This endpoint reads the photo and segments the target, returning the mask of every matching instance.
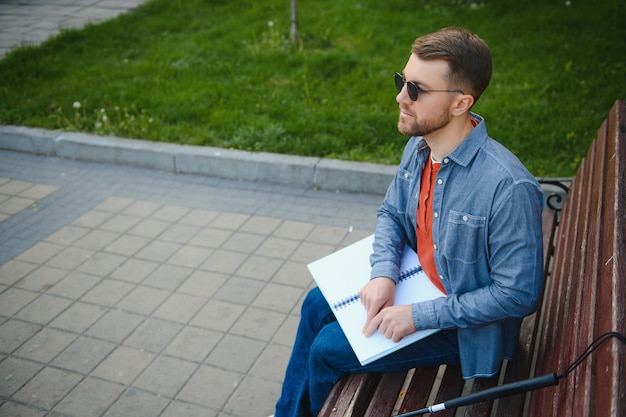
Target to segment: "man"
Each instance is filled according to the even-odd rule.
[[[335,382],[345,374],[370,371],[397,371],[426,366],[460,363],[464,378],[489,377],[498,372],[502,359],[512,356],[522,318],[537,309],[542,286],[542,245],[541,214],[543,198],[541,187],[514,155],[488,136],[484,119],[470,111],[489,83],[492,69],[490,52],[484,41],[470,31],[459,28],[447,28],[417,39],[403,73],[395,76],[399,114],[398,131],[411,137],[406,146],[397,172],[379,209],[371,260],[372,271],[371,279],[359,294],[368,316],[362,331],[367,337],[376,331],[395,341],[419,329],[440,328],[439,332],[365,366],[360,365],[322,295],[317,288],[311,291],[304,302],[297,336],[275,413],[276,417],[316,416]],[[407,243],[415,248],[427,276],[447,293],[446,297],[410,305],[392,306],[402,250]]]

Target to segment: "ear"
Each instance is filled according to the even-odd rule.
[[[461,94],[456,97],[453,103],[452,111],[454,116],[458,116],[465,113],[469,113],[475,101],[473,96],[469,94]]]

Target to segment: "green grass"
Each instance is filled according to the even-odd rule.
[[[319,0],[298,2],[300,43],[294,46],[289,43],[290,3],[283,0],[152,0],[125,16],[80,30],[69,30],[40,46],[17,48],[0,61],[0,123],[59,129],[71,129],[143,139],[395,164],[407,139],[396,132],[397,108],[392,74],[404,67],[414,38],[445,26],[464,26],[478,33],[490,45],[495,62],[492,83],[474,109],[487,119],[490,134],[515,152],[536,176],[571,176],[615,100],[626,98],[626,9],[619,0],[572,0],[568,7],[563,0],[490,0],[471,2],[456,0]]]

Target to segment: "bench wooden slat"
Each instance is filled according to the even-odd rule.
[[[362,378],[360,385],[358,387],[352,403],[349,415],[354,415],[363,416],[371,400],[371,393],[375,391],[383,374],[379,373],[368,373],[366,378]]]
[[[574,328],[572,330],[580,335],[575,341],[576,350],[572,352],[571,361],[584,349],[597,333],[596,313],[598,298],[598,287],[600,280],[598,275],[599,251],[602,244],[601,240],[602,236],[601,231],[602,223],[611,219],[605,219],[602,206],[608,202],[606,198],[612,193],[606,193],[607,181],[606,175],[611,171],[607,158],[607,148],[608,138],[607,123],[605,122],[598,131],[597,138],[588,158],[591,163],[587,165],[589,171],[586,175],[588,179],[587,202],[586,212],[588,218],[584,221],[586,246],[585,251],[581,259],[581,266],[578,276],[582,278],[581,299],[579,311],[580,316],[578,329]],[[583,389],[583,393],[572,391],[570,396],[572,405],[570,414],[579,413],[589,415],[592,407],[591,402],[594,388],[591,383],[591,375],[590,368],[593,359],[579,367],[579,372],[573,375],[573,383]]]
[[[603,226],[603,235],[598,267],[598,276],[613,276],[619,279],[603,280],[600,287],[598,303],[601,307],[595,320],[599,324],[598,333],[614,330],[626,335],[626,250],[624,242],[626,242],[626,145],[625,141],[609,140],[606,159],[615,163],[615,168],[607,171],[607,195],[603,210],[613,214],[612,218],[607,212]],[[626,346],[613,339],[610,348],[602,350],[595,360],[595,369],[601,379],[613,382],[595,392],[595,403],[599,404],[597,415],[626,415]],[[626,134],[626,105],[621,104],[615,111],[615,117],[608,117],[608,137],[619,137],[623,139]],[[614,236],[612,242],[605,236]]]
[[[464,384],[461,369],[459,365],[455,365],[451,366],[446,366],[439,389],[435,397],[434,404],[438,404],[457,397],[461,395],[463,390]],[[444,410],[437,413],[437,417],[454,417],[456,410],[451,409],[449,410]]]
[[[407,372],[391,372],[389,373],[384,373],[376,389],[369,405],[365,413],[365,417],[387,417],[391,415],[397,402],[398,394],[401,390],[407,376]]]
[[[438,404],[459,396],[463,393],[463,387],[466,385],[461,372],[461,368],[459,365],[445,366],[445,371],[435,398],[434,404]],[[451,417],[455,415],[456,410],[452,409],[453,410],[444,410],[438,412],[439,416],[444,417]]]
[[[486,416],[490,416],[493,405],[493,402],[489,401],[473,404],[467,406],[464,413],[464,417]],[[471,392],[473,393],[481,391],[496,386],[498,382],[498,376],[495,376],[491,378],[478,378],[473,381]]]
[[[320,416],[330,416],[333,412],[333,408],[335,408],[343,393],[344,393],[344,389],[350,377],[341,378],[334,386],[325,402],[322,409],[318,415]],[[338,413],[334,415],[339,415]]]
[[[425,407],[431,392],[431,388],[434,384],[438,373],[439,367],[427,367],[415,369],[399,409],[399,414],[405,413],[420,409]]]
[[[553,366],[553,371],[559,372],[565,369],[583,349],[580,342],[589,340],[589,330],[586,325],[592,307],[588,301],[593,285],[593,276],[588,264],[589,255],[595,252],[591,229],[597,220],[594,208],[594,189],[598,188],[595,182],[601,182],[594,163],[598,148],[596,143],[590,149],[584,165],[584,169],[576,179],[581,182],[581,195],[582,201],[579,206],[580,210],[576,223],[578,231],[574,245],[577,250],[577,256],[569,256],[574,259],[573,266],[569,276],[570,284],[572,289],[570,297],[560,302],[566,302],[569,312],[565,317],[564,335],[560,342],[569,341],[563,347],[558,367]],[[564,417],[573,417],[575,408],[576,397],[574,389],[568,389],[566,395],[562,396],[559,406]],[[578,374],[564,381],[565,385],[573,386],[582,386],[585,391],[587,385],[578,381]],[[577,335],[573,339],[571,335]]]
[[[626,244],[626,193],[626,144],[622,141],[617,141],[615,146],[616,164],[615,172],[616,178],[614,183],[615,191],[615,211],[617,215],[613,225],[614,249],[610,263],[605,253],[606,262],[602,263],[603,273],[612,273],[616,278],[610,284],[612,296],[611,300],[613,305],[612,326],[622,334],[626,334],[626,286]],[[614,339],[609,353],[600,357],[598,369],[611,369],[613,383],[607,391],[607,395],[611,400],[604,403],[612,403],[612,410],[619,410],[624,416],[626,400],[626,390],[623,384],[626,379],[626,362],[624,358],[626,354],[626,347]],[[622,103],[617,112],[615,120],[609,119],[609,130],[623,139],[626,135],[626,104]]]
[[[364,392],[372,392],[375,386],[382,374],[368,373],[354,374],[348,375],[341,379],[334,387],[330,394],[334,399],[332,402],[327,399],[318,416],[339,416],[352,415],[360,410],[360,414],[353,415],[362,415],[367,405],[362,398]]]

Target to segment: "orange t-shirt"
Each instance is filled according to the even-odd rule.
[[[431,156],[429,156],[422,174],[419,199],[417,211],[417,226],[416,230],[417,238],[417,253],[422,267],[426,274],[436,287],[440,289],[445,294],[447,293],[438,274],[434,258],[434,245],[432,233],[433,219],[433,197],[437,174],[441,165],[440,163],[433,163]]]

